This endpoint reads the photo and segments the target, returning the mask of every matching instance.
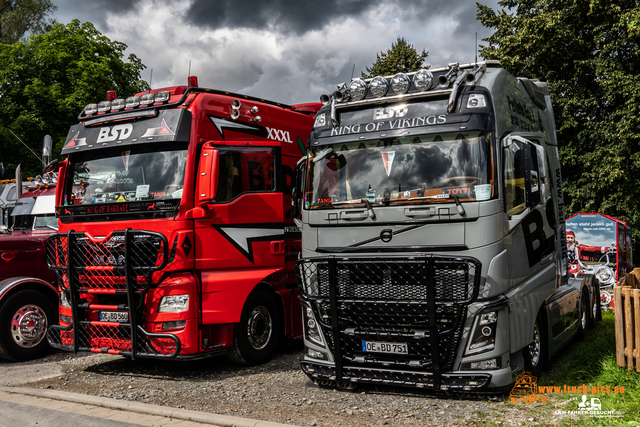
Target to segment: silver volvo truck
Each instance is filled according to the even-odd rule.
[[[551,356],[599,320],[598,284],[590,277],[572,278],[568,276],[562,186],[554,118],[547,83],[512,76],[495,60],[364,79],[357,78],[321,99],[325,105],[317,114],[306,157],[298,163],[294,208],[302,234],[302,258],[295,267],[303,305],[305,356],[301,363],[303,371],[318,385],[352,388],[355,383],[390,384],[452,392],[502,393],[510,388],[521,371],[538,375]]]

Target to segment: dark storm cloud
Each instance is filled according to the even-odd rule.
[[[97,1],[59,0],[53,0],[53,3],[58,6],[56,17],[59,22],[63,24],[67,24],[74,19],[78,19],[82,22],[91,22],[101,31],[106,31],[108,27],[106,20],[108,15],[124,14],[136,9],[139,4],[144,0],[119,0]]]
[[[333,18],[338,17],[344,18],[358,15],[370,8],[375,7],[377,3],[366,0],[328,0],[322,1],[278,0],[273,1],[255,0],[225,0],[213,2],[206,0],[194,0],[186,14],[186,19],[196,25],[215,29],[222,27],[236,27],[258,29],[277,27],[280,32],[294,32],[300,34],[312,30],[317,30]]]

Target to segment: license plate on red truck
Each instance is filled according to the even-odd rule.
[[[129,314],[130,313],[126,312],[99,311],[99,317],[100,321],[124,323],[128,323],[129,319]]]

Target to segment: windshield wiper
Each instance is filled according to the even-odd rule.
[[[331,203],[333,205],[354,204],[360,203],[364,203],[366,206],[369,216],[372,220],[376,220],[376,215],[370,203],[367,198],[364,198],[360,199],[355,199],[344,201],[339,201]]]
[[[449,198],[449,194],[438,194],[439,195],[413,197],[405,200],[409,201],[417,200],[434,199],[447,199]]]

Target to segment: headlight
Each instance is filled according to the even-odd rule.
[[[614,275],[612,269],[608,267],[601,267],[596,271],[595,275],[598,281],[603,284],[607,284],[613,279]]]
[[[70,308],[71,306],[71,305],[68,299],[66,292],[61,292],[60,295],[60,305],[63,307]]]
[[[467,354],[474,354],[489,351],[495,348],[496,331],[497,327],[498,311],[486,311],[488,312],[483,312],[477,316],[472,336]]]
[[[187,311],[189,307],[189,294],[183,295],[176,295],[166,296],[161,299],[158,310],[159,313],[168,312],[180,312]]]
[[[303,319],[306,339],[319,345],[325,348],[325,344],[319,329],[319,326],[315,318],[312,308],[308,306],[303,306]]]

